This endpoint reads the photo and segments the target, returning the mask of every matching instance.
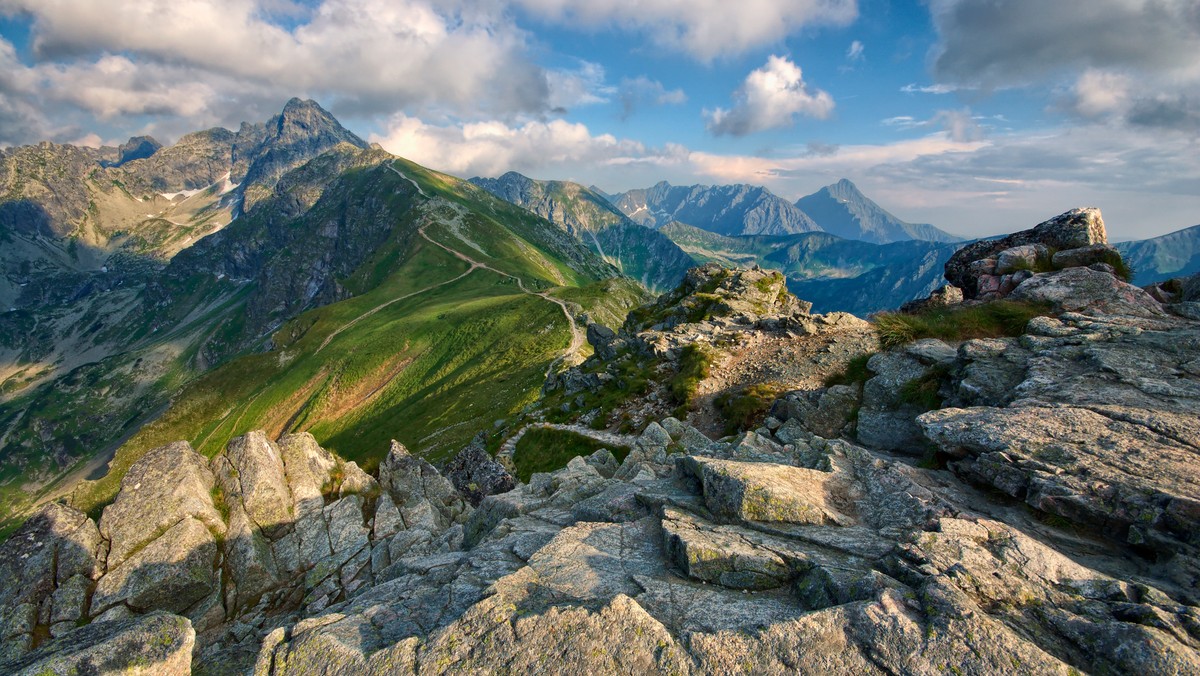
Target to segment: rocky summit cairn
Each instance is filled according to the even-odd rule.
[[[884,673],[1200,674],[1200,322],[1118,284],[1092,284],[1092,266],[1032,273],[1011,295],[1038,292],[1048,305],[1015,336],[961,340],[922,338],[879,351],[823,385],[783,393],[758,428],[717,438],[676,417],[662,416],[627,434],[592,433],[613,443],[521,483],[474,442],[442,472],[393,441],[375,477],[323,449],[306,433],[273,440],[259,431],[240,437],[209,461],[181,442],[153,450],[131,467],[118,495],[97,521],[64,505],[49,504],[0,546],[0,673],[327,674],[556,673]],[[741,327],[771,326],[771,338],[802,345],[817,332],[821,355],[859,334],[836,331],[778,293],[782,281],[763,271],[702,271],[675,298],[634,313],[621,331],[588,330],[597,351],[670,350]]]

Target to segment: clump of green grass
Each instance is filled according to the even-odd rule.
[[[700,381],[709,376],[711,366],[715,360],[715,355],[710,348],[693,343],[683,348],[679,357],[679,368],[677,373],[670,382],[670,392],[676,403],[682,406],[690,406]]]
[[[513,461],[518,479],[527,483],[534,473],[552,471],[563,468],[575,456],[587,456],[602,448],[608,448],[619,461],[623,461],[630,451],[628,447],[620,446],[614,447],[573,432],[546,428],[534,428],[527,431],[517,443],[513,457]]]
[[[832,374],[824,379],[824,386],[828,388],[837,385],[860,385],[869,380],[872,374],[868,367],[868,362],[874,353],[867,353],[851,359],[847,364],[844,371]]]
[[[568,397],[561,393],[548,396],[543,402],[547,421],[561,423],[569,422],[579,417],[580,413],[598,410],[591,425],[596,429],[604,429],[612,412],[631,398],[649,392],[655,368],[651,361],[628,356],[616,362],[609,370],[614,377],[597,389],[585,391]],[[602,369],[594,369],[590,372],[598,372]]]
[[[732,434],[755,426],[761,421],[784,388],[780,383],[769,382],[767,383],[756,383],[736,392],[727,392],[717,397],[714,402],[716,407],[722,414],[726,421],[725,434]]]
[[[1021,335],[1027,323],[1035,317],[1050,315],[1052,310],[1050,305],[1008,300],[1001,300],[982,304],[947,308],[934,308],[911,314],[899,313],[882,313],[875,316],[875,329],[882,345],[886,348],[898,347],[923,338],[934,338],[951,341]]]
[[[936,410],[942,406],[943,400],[939,393],[941,386],[949,372],[949,367],[940,364],[932,367],[923,375],[907,382],[901,387],[898,398],[901,403],[913,405],[925,411]]]
[[[770,276],[764,277],[758,280],[755,284],[758,290],[764,294],[769,293],[774,285],[784,280],[783,279],[783,274],[774,271]]]
[[[1135,276],[1136,272],[1133,268],[1117,250],[1108,250],[1103,252],[1101,261],[1112,266],[1117,277],[1127,283],[1131,283]]]

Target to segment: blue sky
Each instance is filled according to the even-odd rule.
[[[536,177],[574,180],[613,192],[657,183],[759,183],[792,200],[845,176],[899,216],[970,236],[1024,229],[1074,206],[1101,206],[1113,239],[1144,238],[1200,223],[1200,4],[1193,0],[1090,0],[1086,3],[1049,3],[1042,0],[342,0],[0,0],[0,145],[50,140],[95,145],[146,133],[170,143],[187,131],[265,120],[293,96],[315,98],[355,131],[397,154],[458,176],[495,175],[511,169]]]

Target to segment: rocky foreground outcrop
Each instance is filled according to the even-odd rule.
[[[152,563],[182,575],[196,567],[222,578],[214,615],[202,601],[182,611],[198,630],[194,669],[264,674],[544,671],[564,672],[779,673],[1186,673],[1200,671],[1200,595],[1174,522],[1198,496],[1182,462],[1196,429],[1164,413],[1160,434],[1106,438],[1120,423],[1083,408],[996,405],[990,418],[959,424],[981,409],[945,409],[919,418],[930,438],[957,452],[951,471],[919,469],[896,457],[843,440],[814,436],[783,404],[761,429],[716,442],[672,417],[646,427],[623,464],[603,450],[471,506],[437,470],[394,445],[376,481],[338,464],[307,437],[287,437],[277,445],[257,433],[238,439],[206,469],[181,445],[167,446],[141,462],[97,528],[84,516],[53,505],[3,547],[6,577],[25,556],[80,551],[78,561],[59,573],[105,578],[113,541],[154,540],[123,559],[148,558],[168,521],[215,528],[200,492],[210,475],[228,515],[216,562],[208,563],[204,537],[197,538],[198,559],[178,554]],[[167,639],[130,643],[132,620],[90,615],[87,628],[58,631],[62,639],[41,644],[41,611],[55,612],[63,585],[54,577],[20,600],[38,614],[16,654],[41,645],[5,668],[65,663],[63,644],[85,656],[119,640],[129,661],[160,659],[168,672]],[[1016,477],[1023,471],[1028,485],[1047,486],[1046,479],[1117,504],[1158,477],[1175,476],[1154,489],[1152,518],[1133,515],[1146,538],[1135,542],[1087,519],[1067,522],[1053,500],[1013,500],[975,486],[1011,486],[988,477]],[[178,471],[198,482],[192,492],[140,517],[141,531],[112,520],[135,506],[152,472]],[[1041,321],[1039,333],[1058,332],[1087,348],[1112,336],[1070,332],[1069,319]],[[1074,380],[1102,379],[1111,373],[1080,358]],[[1117,462],[1140,463],[1143,474],[1120,475]],[[125,601],[123,614],[137,618],[146,616]],[[1179,371],[1177,388],[1199,377]],[[927,342],[917,352],[940,353]]]
[[[273,441],[258,432],[237,439],[209,462],[180,442],[153,451],[135,465],[98,521],[61,505],[48,505],[0,548],[0,673],[188,673],[192,673],[345,674],[544,672],[641,673],[1200,673],[1200,426],[1200,324],[1118,284],[1093,285],[1089,266],[1032,273],[1024,282],[1072,290],[1063,299],[1091,298],[1031,320],[1020,337],[957,341],[919,340],[870,357],[864,385],[842,384],[786,394],[757,429],[716,440],[672,416],[645,425],[622,463],[605,449],[519,484],[476,445],[441,472],[394,443],[375,477],[323,450],[306,434]],[[684,341],[697,306],[688,301],[680,313],[664,302],[610,335],[593,328],[593,345],[653,351],[656,337]],[[800,327],[814,320],[757,277],[745,276],[767,310],[752,321],[782,317]],[[713,306],[747,298],[746,288],[724,298],[710,276],[682,296]]]

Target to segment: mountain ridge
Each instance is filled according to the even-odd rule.
[[[642,227],[629,219],[608,200],[607,196],[578,184],[566,181],[539,181],[514,172],[508,172],[497,178],[471,177],[470,182],[509,202],[526,209],[563,227],[601,257],[617,266],[623,273],[640,282],[650,291],[661,292],[674,287],[694,262],[669,239],[651,229]]]
[[[880,244],[908,240],[918,240],[940,242],[954,242],[962,239],[928,224],[916,224],[904,222],[884,209],[864,195],[850,180],[844,178],[796,201],[796,206],[812,217],[825,231],[847,239],[867,241]]]

